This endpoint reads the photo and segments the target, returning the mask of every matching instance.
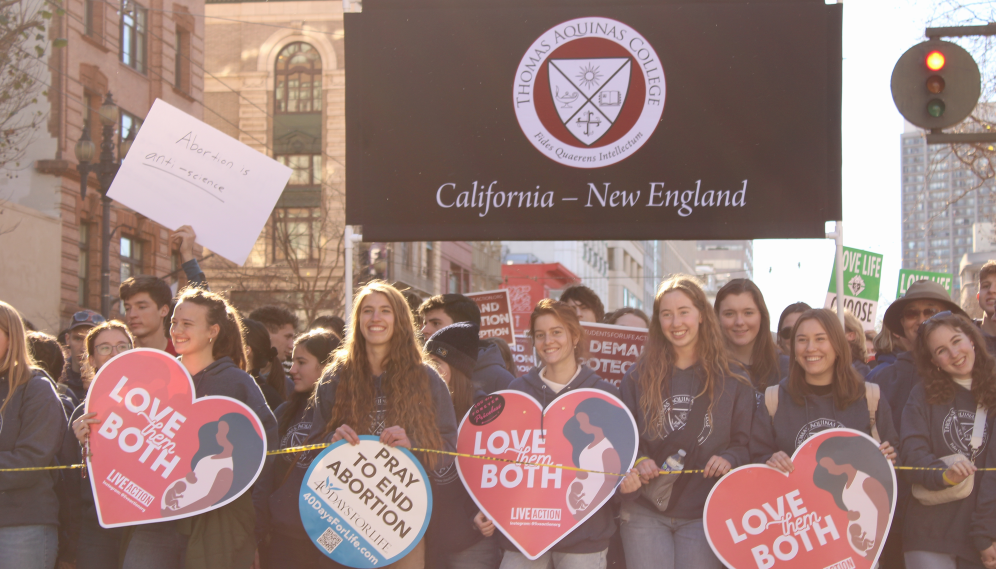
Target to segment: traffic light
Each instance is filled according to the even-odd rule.
[[[911,47],[897,62],[891,78],[891,90],[896,107],[908,122],[924,129],[942,129],[959,123],[969,116],[978,102],[981,92],[981,78],[978,65],[967,51],[955,44],[939,40],[930,40]]]

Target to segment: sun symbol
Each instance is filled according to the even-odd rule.
[[[577,76],[578,81],[586,88],[590,88],[598,85],[603,75],[599,72],[599,68],[591,64],[589,64],[580,70]]]

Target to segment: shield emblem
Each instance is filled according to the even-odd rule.
[[[582,143],[589,146],[598,141],[611,127],[617,118],[625,102],[630,82],[631,58],[596,58],[548,59],[548,72],[551,93],[559,116],[566,128]]]

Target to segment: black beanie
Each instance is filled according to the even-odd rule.
[[[443,360],[450,366],[457,369],[470,379],[476,366],[479,342],[479,326],[469,322],[460,322],[442,328],[432,335],[426,343],[425,348],[426,352]]]

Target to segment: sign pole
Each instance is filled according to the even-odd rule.
[[[352,225],[346,225],[344,231],[344,252],[345,256],[344,279],[344,321],[349,325],[352,311],[353,293],[353,258],[354,242],[362,241],[362,235],[354,233]]]
[[[835,231],[827,234],[827,238],[834,238],[836,247],[835,258],[836,303],[838,318],[841,324],[842,328],[846,330],[844,310],[842,300],[844,296],[844,256],[843,233],[843,225],[842,221],[835,221]]]

